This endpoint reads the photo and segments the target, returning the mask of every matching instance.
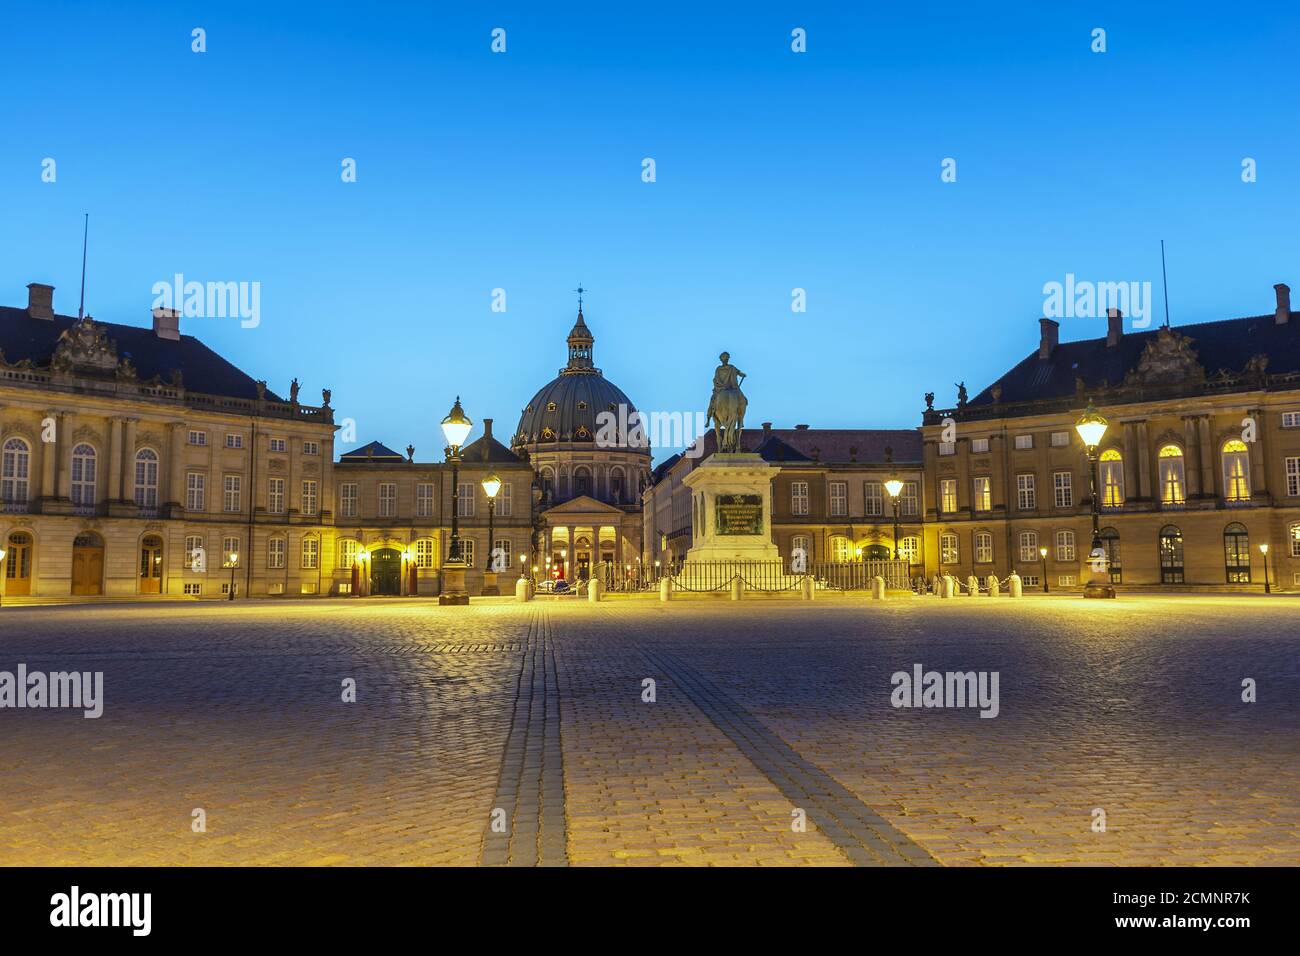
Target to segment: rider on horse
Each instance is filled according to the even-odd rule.
[[[747,401],[740,389],[740,383],[747,375],[729,363],[729,353],[723,352],[720,356],[721,363],[715,371],[712,394],[706,419],[706,426],[710,421],[714,422],[718,437],[719,451],[724,445],[732,446],[724,450],[738,450],[739,429],[743,427],[744,413],[747,406]],[[717,405],[720,397],[728,399],[721,410]],[[724,435],[731,440],[725,440]]]

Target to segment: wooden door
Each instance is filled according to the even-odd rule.
[[[141,545],[139,574],[140,578],[140,594],[161,594],[162,567],[162,542],[160,538],[151,536],[144,539]]]
[[[104,555],[102,547],[74,547],[73,552],[71,595],[98,595],[102,593],[103,566]]]
[[[4,569],[5,577],[5,594],[11,596],[25,596],[31,594],[31,576],[32,540],[30,535],[17,532],[10,535],[6,548],[7,552]]]

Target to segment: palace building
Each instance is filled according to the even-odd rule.
[[[1089,459],[1073,426],[1091,402],[1109,423],[1097,452],[1099,522],[1108,578],[1116,587],[1261,589],[1267,573],[1272,585],[1300,586],[1300,321],[1291,309],[1289,287],[1278,284],[1272,313],[1183,326],[1125,332],[1120,312],[1111,310],[1106,337],[1062,343],[1057,322],[1041,318],[1038,348],[969,401],[948,409],[927,408],[923,422],[928,563],[958,576],[1019,573],[1030,587],[1075,588],[1088,581],[1092,533]]]

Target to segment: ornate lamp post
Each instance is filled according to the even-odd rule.
[[[1266,594],[1271,594],[1271,589],[1268,565],[1268,557],[1269,545],[1266,543],[1260,543],[1259,548],[1263,556],[1264,572],[1264,589]]]
[[[887,480],[884,485],[892,500],[893,506],[893,519],[894,561],[900,560],[899,544],[900,526],[900,496],[904,483],[895,476]]]
[[[468,596],[465,586],[466,563],[462,560],[458,522],[459,502],[458,469],[461,449],[472,428],[473,422],[464,414],[458,396],[449,414],[440,423],[448,444],[445,452],[447,461],[452,464],[452,513],[451,538],[446,560],[442,570],[442,585],[439,601],[439,605],[468,605]]]
[[[235,573],[238,563],[238,552],[230,552],[228,556],[227,564],[231,572],[228,594],[228,600],[232,602],[235,598],[236,583],[235,580]]]
[[[1088,598],[1115,598],[1116,592],[1109,580],[1109,570],[1099,531],[1098,464],[1097,450],[1108,427],[1107,419],[1101,416],[1093,405],[1089,405],[1074,427],[1083,442],[1087,451],[1089,467],[1092,531],[1092,540],[1090,554],[1090,576],[1083,595]]]
[[[489,511],[489,520],[487,550],[487,560],[485,568],[484,586],[481,593],[486,596],[496,596],[500,594],[497,582],[497,559],[495,553],[494,525],[495,507],[495,499],[503,483],[493,470],[481,480],[481,484],[488,499]]]
[[[1046,558],[1048,551],[1048,547],[1040,547],[1039,550],[1040,555],[1041,571],[1043,579],[1043,593],[1049,593],[1049,588],[1046,567]]]

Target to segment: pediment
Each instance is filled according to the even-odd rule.
[[[543,513],[547,516],[560,516],[578,514],[589,515],[594,513],[615,516],[622,516],[626,513],[618,508],[585,495],[582,495],[551,508]]]

